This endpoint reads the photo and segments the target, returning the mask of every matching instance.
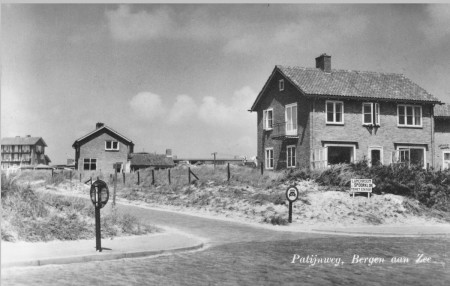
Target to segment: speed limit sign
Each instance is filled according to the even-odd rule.
[[[297,200],[298,198],[298,193],[299,195],[298,189],[294,186],[289,186],[286,192],[286,197],[289,202],[293,202]]]

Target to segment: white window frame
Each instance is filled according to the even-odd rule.
[[[296,145],[289,145],[287,146],[286,147],[286,164],[287,168],[295,168],[296,166]],[[292,155],[291,160],[293,159],[293,164],[290,164],[289,155],[289,149],[294,149],[291,152]]]
[[[325,114],[326,124],[340,125],[344,125],[344,102],[342,101],[335,101],[327,100],[325,103]],[[340,122],[336,122],[336,104],[338,103],[342,104],[341,112],[342,116],[342,121]],[[328,104],[331,103],[333,104],[333,121],[328,121]]]
[[[273,108],[268,108],[270,109],[263,110],[263,129],[266,130],[272,130],[273,128]],[[270,128],[268,125],[268,117],[267,115],[270,111],[272,114],[272,123]]]
[[[268,147],[270,148],[265,148],[265,169],[269,170],[273,170],[274,168],[274,156],[273,147]],[[268,151],[272,151],[271,152],[272,157],[270,158],[267,156],[268,152]],[[272,160],[272,166],[270,166],[270,160],[271,158]]]
[[[83,158],[83,170],[86,171],[96,171],[97,169],[97,162],[98,164],[97,158]],[[85,169],[85,160],[89,160],[89,169]],[[93,160],[95,160],[95,169],[91,169],[92,161]]]
[[[362,124],[365,126],[380,126],[380,107],[379,103],[375,102],[376,103],[370,102],[363,102],[362,105]],[[365,105],[370,105],[371,112],[370,110],[371,117],[370,115],[371,121],[369,122],[365,122],[365,114],[364,109]]]
[[[399,145],[398,145],[396,148],[396,150],[398,153],[398,157],[397,161],[400,162],[400,149],[423,149],[424,159],[423,165],[423,169],[426,169],[427,163],[426,151],[426,147],[418,146]]]
[[[379,146],[369,146],[368,149],[368,162],[369,166],[372,166],[372,162],[371,151],[374,150],[380,150],[380,162],[383,166],[384,163],[383,156],[384,158],[383,147]]]
[[[450,154],[450,151],[446,150],[443,150],[442,153],[442,169],[446,169],[444,164],[445,162],[445,154]],[[450,164],[449,167],[450,169]]]
[[[293,103],[285,106],[285,120],[286,124],[285,125],[286,135],[297,135],[298,127],[298,112],[297,103]],[[294,107],[296,112],[295,111],[296,116],[294,120],[294,117],[292,121],[292,127],[295,123],[296,128],[294,129],[288,130],[288,127],[289,125],[287,111],[291,107],[293,111]],[[291,114],[292,116],[292,112],[291,110]]]
[[[106,140],[105,143],[105,151],[119,151],[120,149],[120,143],[119,141],[111,140]],[[109,148],[107,147],[109,141],[111,143],[111,147]],[[114,143],[118,143],[117,144],[116,148],[114,148]]]
[[[285,88],[284,79],[280,79],[279,82],[279,91],[284,91]]]
[[[423,115],[422,106],[420,105],[399,104],[398,104],[397,107],[397,125],[400,127],[423,127]],[[412,108],[413,116],[413,124],[407,124],[407,115],[406,111],[407,107],[411,107]],[[415,122],[415,107],[419,107],[420,109],[420,125],[416,125]],[[404,108],[404,124],[400,124],[400,107]]]
[[[325,143],[324,145],[327,149],[326,160],[329,167],[330,164],[328,162],[328,147],[352,147],[353,149],[353,159],[351,161],[352,163],[357,162],[356,157],[356,144],[348,144],[330,143]]]

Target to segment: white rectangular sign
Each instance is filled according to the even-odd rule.
[[[376,186],[372,183],[372,179],[351,179],[351,192],[372,192],[372,188]]]

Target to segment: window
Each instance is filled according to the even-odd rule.
[[[273,150],[273,148],[266,148],[265,153],[265,168],[268,169],[273,169],[274,167]]]
[[[84,161],[84,170],[93,171],[91,170],[96,170],[96,159],[89,158],[85,158]]]
[[[323,147],[327,147],[327,161],[328,165],[340,164],[344,163],[348,164],[349,163],[355,162],[356,145],[350,144],[324,144],[326,145]]]
[[[286,130],[286,135],[297,135],[297,121],[298,123],[297,116],[297,105],[295,102],[294,104],[286,105],[285,110]]]
[[[273,127],[273,109],[268,109],[263,111],[263,128],[266,130],[271,130]]]
[[[284,79],[280,79],[279,82],[279,91],[284,91]]]
[[[344,119],[343,112],[344,108],[343,102],[337,101],[326,101],[326,123],[331,124],[342,124],[344,123]]]
[[[443,151],[443,165],[442,169],[450,169],[450,151]]]
[[[295,145],[290,145],[292,146],[287,146],[287,150],[286,154],[287,158],[287,166],[288,168],[292,168],[296,166],[296,150]]]
[[[106,141],[105,144],[105,150],[119,150],[119,142],[115,141]]]
[[[422,127],[422,108],[421,106],[409,105],[399,105],[397,106],[398,110],[398,126],[402,126]]]
[[[398,147],[398,157],[397,159],[399,163],[407,164],[409,166],[414,166],[412,165],[421,166],[424,168],[426,167],[426,158],[425,147]]]
[[[379,103],[363,103],[362,111],[363,121],[363,125],[372,125],[379,126],[380,124],[380,108]]]
[[[27,153],[31,152],[30,151],[30,146],[29,145],[26,145],[22,146],[22,152]]]

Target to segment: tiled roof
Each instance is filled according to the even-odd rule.
[[[275,67],[290,80],[295,85],[307,95],[319,95],[360,98],[394,99],[401,100],[416,101],[439,102],[439,99],[433,96],[416,84],[401,74],[345,70],[334,70],[333,68],[329,74],[317,68],[310,68],[279,66]]]
[[[133,153],[129,156],[131,156],[131,166],[165,166],[169,167],[174,166],[174,162],[173,162],[172,158],[165,157],[167,156],[165,155],[158,154],[140,153]]]
[[[129,143],[134,145],[132,141],[126,137],[116,131],[110,127],[105,125],[104,125],[99,128],[97,128],[89,133],[80,138],[76,140],[75,141],[72,146],[73,147],[75,148],[76,145],[83,141],[83,142],[90,136],[98,132],[102,131],[107,131],[111,132],[117,136],[118,136]]]
[[[45,142],[42,138],[43,137],[6,137],[1,139],[1,145],[35,145],[40,139],[46,148],[47,146]]]
[[[434,116],[437,117],[450,117],[450,104],[445,104],[443,105],[436,105],[434,108]]]

